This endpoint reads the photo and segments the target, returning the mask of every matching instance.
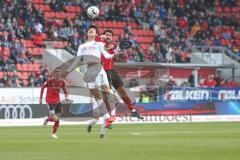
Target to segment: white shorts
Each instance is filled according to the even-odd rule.
[[[102,68],[98,74],[96,75],[91,76],[90,72],[86,78],[87,85],[89,89],[101,88],[100,87],[104,85],[110,86],[109,85],[109,84],[108,80],[107,75],[104,69]]]

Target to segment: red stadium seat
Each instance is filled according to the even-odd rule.
[[[22,64],[16,64],[16,65],[18,71],[22,71],[23,69],[22,68]]]
[[[220,5],[220,1],[219,0],[215,0],[214,3],[215,6],[219,6]]]
[[[231,10],[232,12],[237,13],[238,11],[238,7],[232,7]]]
[[[231,9],[228,7],[224,7],[223,10],[223,12],[227,12],[225,13],[231,12]]]
[[[65,9],[67,12],[71,12],[71,6],[66,6]]]
[[[35,4],[43,4],[44,2],[44,0],[33,0],[31,1]]]
[[[33,47],[33,41],[28,40],[26,44],[27,47]]]
[[[238,5],[236,6],[240,6],[240,0],[237,0],[236,4]]]
[[[134,22],[130,22],[129,25],[131,28],[138,28],[137,24]]]
[[[107,21],[102,21],[102,27],[107,27]]]
[[[49,5],[43,5],[43,10],[46,11],[50,12],[51,10],[51,9]]]
[[[2,79],[4,74],[3,72],[0,72],[0,79]]]
[[[22,72],[22,79],[27,80],[29,76],[29,73],[27,72]]]
[[[22,64],[22,71],[28,71],[29,69],[29,68],[28,64]]]
[[[220,7],[216,7],[216,12],[220,13],[224,12],[223,11],[222,7],[218,6]]]
[[[82,12],[81,11],[80,7],[76,6],[76,12],[78,13]]]

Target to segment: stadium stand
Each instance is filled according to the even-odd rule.
[[[94,0],[90,1],[86,0],[79,1],[71,0],[66,1],[62,0],[22,0],[18,1],[4,0],[0,2],[1,9],[0,14],[0,87],[40,86],[48,76],[47,68],[43,66],[40,60],[46,46],[46,42],[51,42],[53,48],[63,48],[67,46],[77,49],[78,46],[86,40],[84,34],[89,24],[94,23],[100,27],[100,32],[107,28],[113,29],[114,35],[114,39],[128,39],[132,41],[133,48],[125,52],[126,56],[118,60],[122,62],[146,62],[179,63],[190,63],[191,48],[193,45],[222,46],[227,48],[240,57],[240,0],[203,0],[199,1],[193,0],[166,0],[156,1],[130,0],[114,1],[106,0],[100,1]],[[85,11],[88,5],[97,5],[100,9],[100,17],[96,20],[92,22],[85,16]],[[13,75],[19,75],[18,78],[13,78]]]

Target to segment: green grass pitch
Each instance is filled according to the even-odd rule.
[[[96,126],[91,133],[86,133],[86,126],[82,125],[68,126],[60,126],[57,140],[50,139],[49,135],[51,130],[51,125],[46,128],[38,127],[0,127],[0,160],[240,160],[240,123],[234,122],[228,123],[196,123],[174,124],[142,124],[120,125],[114,125],[113,129],[108,131],[105,139],[99,139],[99,126]]]

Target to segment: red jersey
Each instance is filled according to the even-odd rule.
[[[206,80],[205,79],[204,85],[208,87],[215,87],[217,83],[216,80],[212,79],[208,80],[210,79]]]
[[[62,88],[65,94],[66,97],[67,95],[67,90],[66,92],[65,82],[63,80],[59,79],[51,79],[47,80],[42,86],[41,89],[41,93],[40,98],[42,98],[42,95],[44,91],[44,88],[47,88],[46,98],[46,102],[50,104],[52,104],[59,103],[60,101],[60,91]]]
[[[113,67],[114,69],[114,62],[112,58],[109,59],[105,58],[102,54],[101,56],[101,60],[104,70],[112,70]],[[106,47],[110,44],[109,43],[103,40],[98,36],[95,38],[95,41],[99,42],[103,42],[104,43]],[[113,50],[108,50],[109,55],[110,54],[114,54],[114,50],[112,49]],[[115,47],[116,47],[116,46],[114,43]]]
[[[112,58],[109,59],[105,58],[102,54],[101,59],[104,70],[108,71],[106,70],[112,70],[114,67],[114,62]],[[114,54],[114,51],[113,50],[109,50],[108,53],[110,54]]]

